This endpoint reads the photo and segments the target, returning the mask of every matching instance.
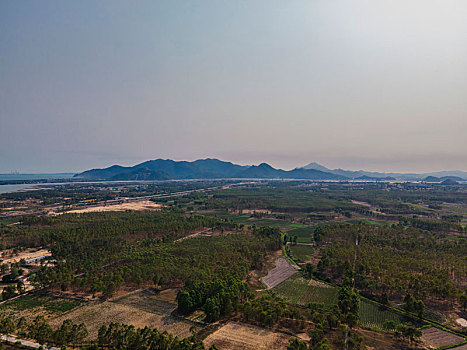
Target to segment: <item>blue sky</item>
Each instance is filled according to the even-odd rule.
[[[0,0],[0,172],[18,171],[27,172],[77,171],[114,164],[129,165],[154,158],[191,159],[213,157],[245,164],[268,162],[277,167],[290,168],[315,161],[330,167],[390,171],[431,171],[447,169],[467,170],[467,5],[464,0],[356,1],[220,1],[14,1]]]

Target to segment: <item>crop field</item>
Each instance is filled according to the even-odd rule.
[[[338,296],[338,289],[321,282],[313,280],[304,279],[298,272],[272,289],[277,294],[291,304],[296,304],[305,306],[311,302],[316,303],[322,303],[329,306],[337,304]],[[384,309],[368,300],[362,299],[360,303],[360,324],[364,327],[375,329],[383,329],[385,320],[393,320],[398,323],[411,321],[399,314],[390,310]]]
[[[0,306],[0,312],[13,316],[14,318],[27,317],[33,317],[30,315],[42,315],[47,318],[61,315],[82,305],[82,302],[76,300],[72,300],[64,298],[59,298],[46,295],[27,295],[14,300],[8,301]]]
[[[302,277],[299,273],[297,273],[285,280],[274,288],[272,290],[281,297],[290,303],[296,304],[300,298],[302,294],[306,289],[308,285],[308,281]]]
[[[268,349],[286,349],[290,336],[282,333],[272,331],[251,325],[248,325],[235,322],[230,322],[225,325],[207,337],[204,341],[206,348],[215,345],[220,349],[226,350],[241,349],[247,350]]]
[[[314,252],[314,248],[312,246],[306,245],[291,245],[289,247],[294,260],[298,262],[306,262],[310,260],[310,255]]]
[[[311,243],[312,241],[312,234],[314,230],[315,229],[311,226],[307,226],[299,228],[295,228],[286,232],[286,234],[290,237],[298,236],[297,237],[297,242],[300,243]]]
[[[308,280],[304,278],[298,273],[297,273],[286,280],[274,288],[273,291],[288,302],[293,304],[306,305],[311,302],[322,303],[329,305],[336,304],[337,300],[338,290],[335,288],[324,283],[313,280]]]
[[[392,320],[396,322],[396,324],[411,321],[407,318],[390,310],[381,308],[379,305],[375,304],[370,301],[361,298],[360,307],[360,326],[366,327],[374,329],[384,329],[384,322],[387,320]]]
[[[317,285],[309,285],[305,289],[301,295],[298,301],[298,305],[306,305],[311,302],[318,303],[322,303],[326,305],[332,305],[337,303],[338,289],[330,286],[324,285],[323,286]]]
[[[434,327],[430,327],[422,330],[422,339],[425,344],[429,347],[437,348],[439,347],[448,346],[460,343],[466,339],[462,337],[455,334],[450,333]],[[462,349],[462,347],[454,348],[455,349]]]
[[[116,322],[133,325],[136,327],[145,327],[156,328],[162,331],[167,331],[181,338],[192,336],[192,331],[197,331],[202,328],[198,324],[172,315],[172,311],[176,308],[175,304],[158,299],[158,295],[153,294],[147,290],[143,290],[135,293],[130,293],[112,301],[98,302],[90,302],[63,315],[50,320],[51,327],[57,327],[66,319],[70,319],[75,323],[85,323],[89,332],[88,340],[96,339],[98,330],[103,325],[107,325],[112,322]]]
[[[269,272],[267,276],[261,278],[262,284],[263,282],[266,286],[268,290],[276,286],[288,278],[292,275],[296,273],[296,269],[286,258],[280,257],[275,262],[275,267],[271,270]]]

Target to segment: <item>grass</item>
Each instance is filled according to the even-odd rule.
[[[294,260],[300,262],[304,262],[309,260],[310,256],[314,251],[314,247],[307,245],[290,245],[289,247]]]
[[[295,228],[286,232],[286,234],[290,237],[298,236],[297,237],[297,242],[300,243],[311,243],[312,241],[311,236],[314,230],[315,229],[311,226],[304,226],[306,227]]]
[[[47,311],[51,313],[63,313],[71,310],[81,305],[80,301],[61,298],[52,297],[43,295],[27,295],[20,298],[7,302],[0,306],[0,310],[10,309],[14,309],[18,311],[27,310],[42,307]]]

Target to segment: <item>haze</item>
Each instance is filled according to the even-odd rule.
[[[78,171],[115,164],[132,165],[148,159],[165,158],[180,160],[213,157],[245,164],[264,162],[287,169],[317,161],[329,167],[386,171],[429,171],[455,169],[467,170],[467,4],[464,0],[370,1],[172,1],[14,1],[0,0],[0,171],[41,172]]]

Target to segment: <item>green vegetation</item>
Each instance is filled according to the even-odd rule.
[[[324,238],[328,245],[322,249],[323,256],[317,267],[320,277],[330,279],[337,283],[343,279],[345,271],[353,262],[355,258],[355,283],[359,290],[377,296],[382,290],[386,290],[390,297],[403,297],[405,292],[409,292],[418,298],[424,298],[429,296],[451,300],[455,299],[458,293],[458,286],[462,285],[467,277],[467,262],[462,257],[467,256],[467,240],[453,241],[445,236],[427,231],[401,225],[385,226],[380,227],[369,225],[334,224],[323,226]]]
[[[362,299],[360,305],[360,319],[359,321],[360,325],[373,329],[395,330],[395,327],[401,323],[408,322],[409,320],[407,317],[385,308],[365,299]]]
[[[310,303],[322,303],[326,305],[336,305],[337,303],[338,289],[333,287],[328,286],[310,285],[304,290],[299,299],[298,303],[302,305],[306,305]]]
[[[273,292],[287,301],[292,304],[296,304],[300,298],[302,294],[307,288],[309,282],[305,279],[298,273],[296,273],[272,289]]]
[[[0,310],[15,310],[19,311],[31,309],[36,308],[42,308],[49,312],[54,313],[61,313],[69,311],[83,304],[80,301],[63,298],[52,297],[45,295],[26,295],[22,297],[11,301],[8,301],[0,306]]]
[[[156,193],[160,194],[211,186],[217,189],[154,200],[164,205],[162,211],[71,214],[56,216],[27,216],[13,220],[0,220],[0,242],[8,259],[25,248],[42,246],[51,249],[52,257],[40,265],[25,267],[26,263],[2,265],[2,278],[13,287],[5,287],[4,298],[15,296],[20,269],[26,269],[33,284],[56,292],[68,290],[88,293],[106,299],[122,287],[165,289],[178,290],[176,317],[202,315],[206,323],[234,318],[263,327],[272,327],[298,333],[307,332],[311,339],[309,343],[291,339],[289,349],[362,348],[362,340],[356,327],[393,331],[394,335],[412,342],[419,337],[417,317],[433,317],[433,299],[446,308],[452,305],[466,308],[467,261],[466,216],[467,192],[465,186],[445,186],[404,183],[316,183],[304,181],[262,181],[225,189],[216,186],[227,182],[148,184],[126,184],[113,190],[103,183],[91,188],[87,185],[3,196],[3,207],[16,203],[39,207],[52,203],[85,203],[122,196],[134,197]],[[33,319],[27,326],[16,324],[17,318],[6,319],[11,313],[29,310],[54,314],[66,312],[80,305],[78,301],[39,295],[28,295],[1,305],[0,309],[5,316],[0,325],[4,333],[13,332],[56,344],[69,343],[70,332],[80,325],[63,324],[61,331],[51,329],[42,318]],[[202,344],[192,338],[181,340],[158,330],[112,323],[99,331],[99,344],[104,348],[147,348],[163,345],[168,349],[201,349]],[[255,291],[258,287],[257,275],[264,272],[267,260],[282,247],[286,255],[302,269],[269,291]],[[189,235],[212,228],[208,235],[195,237]],[[399,312],[389,305],[396,303],[404,304]]]
[[[314,252],[314,248],[312,246],[306,245],[291,245],[290,247],[289,245],[290,252],[294,260],[298,262],[304,262],[310,260],[310,255]]]
[[[313,240],[312,236],[314,231],[314,227],[302,227],[300,228],[295,228],[286,232],[286,234],[289,238],[296,237],[297,237],[296,242],[299,243],[309,243],[313,242]]]

